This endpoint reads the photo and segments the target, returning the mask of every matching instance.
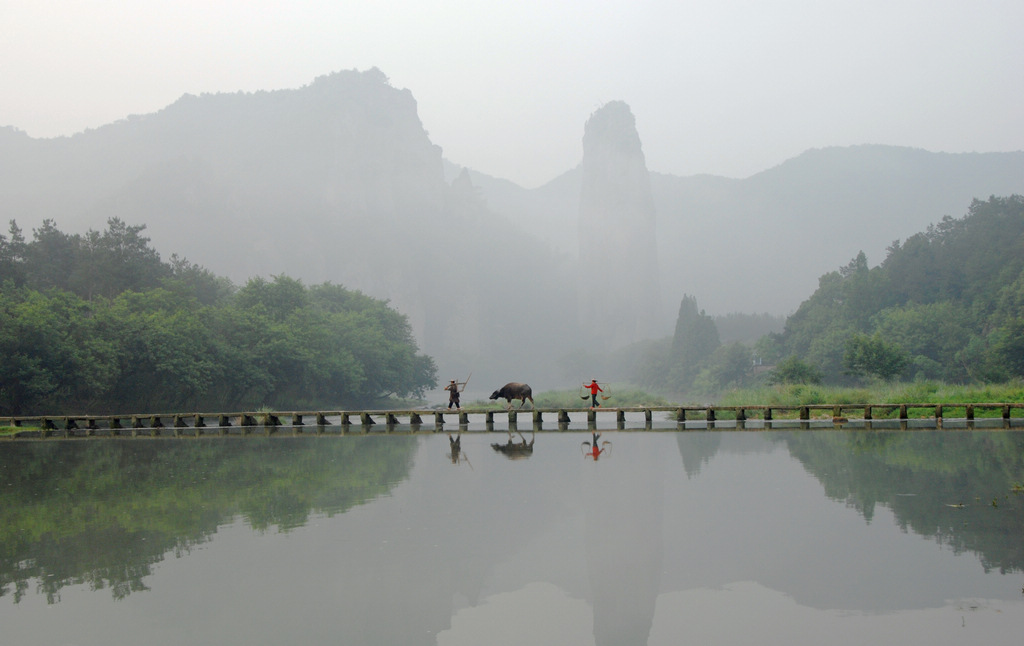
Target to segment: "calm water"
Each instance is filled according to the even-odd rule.
[[[0,645],[176,644],[587,645],[624,644],[1018,644],[1024,629],[1024,446],[1024,431],[784,431],[602,432],[595,462],[589,433],[537,433],[531,452],[494,450],[506,433],[465,433],[455,460],[445,434],[13,442],[0,444]]]

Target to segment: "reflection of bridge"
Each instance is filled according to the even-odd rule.
[[[507,417],[509,430],[516,430],[520,416],[529,417],[533,430],[543,430],[545,422],[555,422],[557,430],[569,430],[570,424],[582,423],[585,416],[587,430],[597,427],[598,416],[613,418],[617,429],[624,429],[629,415],[631,428],[640,423],[641,414],[645,430],[652,430],[654,413],[663,413],[666,420],[674,421],[680,430],[695,427],[689,423],[695,422],[702,428],[747,428],[747,421],[759,420],[762,428],[772,428],[775,421],[782,429],[786,423],[799,422],[799,428],[809,428],[812,421],[838,427],[864,425],[870,428],[873,421],[898,421],[903,429],[910,420],[921,420],[942,428],[943,420],[964,420],[969,429],[976,419],[1002,420],[1002,427],[1009,427],[1013,421],[1024,424],[1024,403],[971,403],[953,404],[911,403],[906,404],[841,404],[718,406],[644,406],[629,407],[500,409],[416,409],[398,410],[187,413],[114,415],[75,415],[0,417],[0,426],[15,427],[14,438],[83,435],[129,436],[227,434],[233,432],[246,434],[258,428],[269,434],[277,426],[290,426],[298,432],[307,426],[315,433],[334,432],[346,433],[354,425],[366,433],[375,426],[390,430],[400,425],[407,426],[413,431],[427,430],[442,431],[446,420],[456,420],[460,426],[482,422],[487,430],[493,430],[496,417]]]

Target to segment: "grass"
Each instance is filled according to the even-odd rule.
[[[1024,401],[1024,381],[1015,381],[1002,384],[953,385],[936,382],[916,382],[896,384],[884,384],[859,388],[845,388],[828,386],[795,384],[735,390],[722,395],[718,404],[725,406],[754,405],[770,405],[791,406],[817,404],[890,404],[913,403],[962,404],[970,403],[1015,402]]]
[[[633,387],[612,385],[601,385],[607,392],[599,394],[599,401],[602,406],[613,407],[654,406],[667,406],[673,403],[659,395],[654,395]],[[554,390],[534,394],[534,403],[537,408],[574,409],[590,408],[590,398],[589,391],[575,390]],[[480,400],[463,403],[466,408],[504,410],[507,406],[505,399],[496,401]],[[518,408],[520,401],[513,400],[513,407]]]
[[[32,430],[32,427],[24,427],[4,426],[0,426],[0,438],[13,436],[16,432],[27,430]]]

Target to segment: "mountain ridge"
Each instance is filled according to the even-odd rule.
[[[310,283],[332,281],[390,301],[409,318],[424,351],[437,357],[441,373],[464,374],[484,361],[515,378],[578,348],[579,205],[582,186],[580,165],[531,190],[466,168],[466,181],[456,182],[464,168],[447,160],[422,126],[411,91],[393,88],[382,71],[376,69],[328,74],[297,90],[184,96],[156,113],[134,116],[68,137],[38,140],[10,127],[0,129],[0,207],[26,231],[51,218],[68,233],[103,228],[109,217],[144,226],[156,251],[175,252],[240,284],[250,277],[286,274]],[[789,313],[814,292],[819,276],[842,265],[862,250],[877,264],[892,240],[910,236],[947,215],[961,216],[973,198],[1024,192],[1024,153],[936,153],[903,147],[867,145],[813,149],[745,179],[706,175],[677,176],[648,170],[656,216],[656,251],[667,318],[685,293],[710,312]],[[667,336],[674,321],[662,324]]]

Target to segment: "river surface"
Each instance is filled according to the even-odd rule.
[[[510,436],[504,432],[464,432],[454,455],[447,433],[169,439],[89,439],[5,442],[0,448],[0,645],[352,644],[473,646],[515,644],[599,645],[758,644],[1019,644],[1024,630],[1024,438],[1022,430],[761,430],[638,432],[606,430],[596,440],[591,432],[548,432]]]

